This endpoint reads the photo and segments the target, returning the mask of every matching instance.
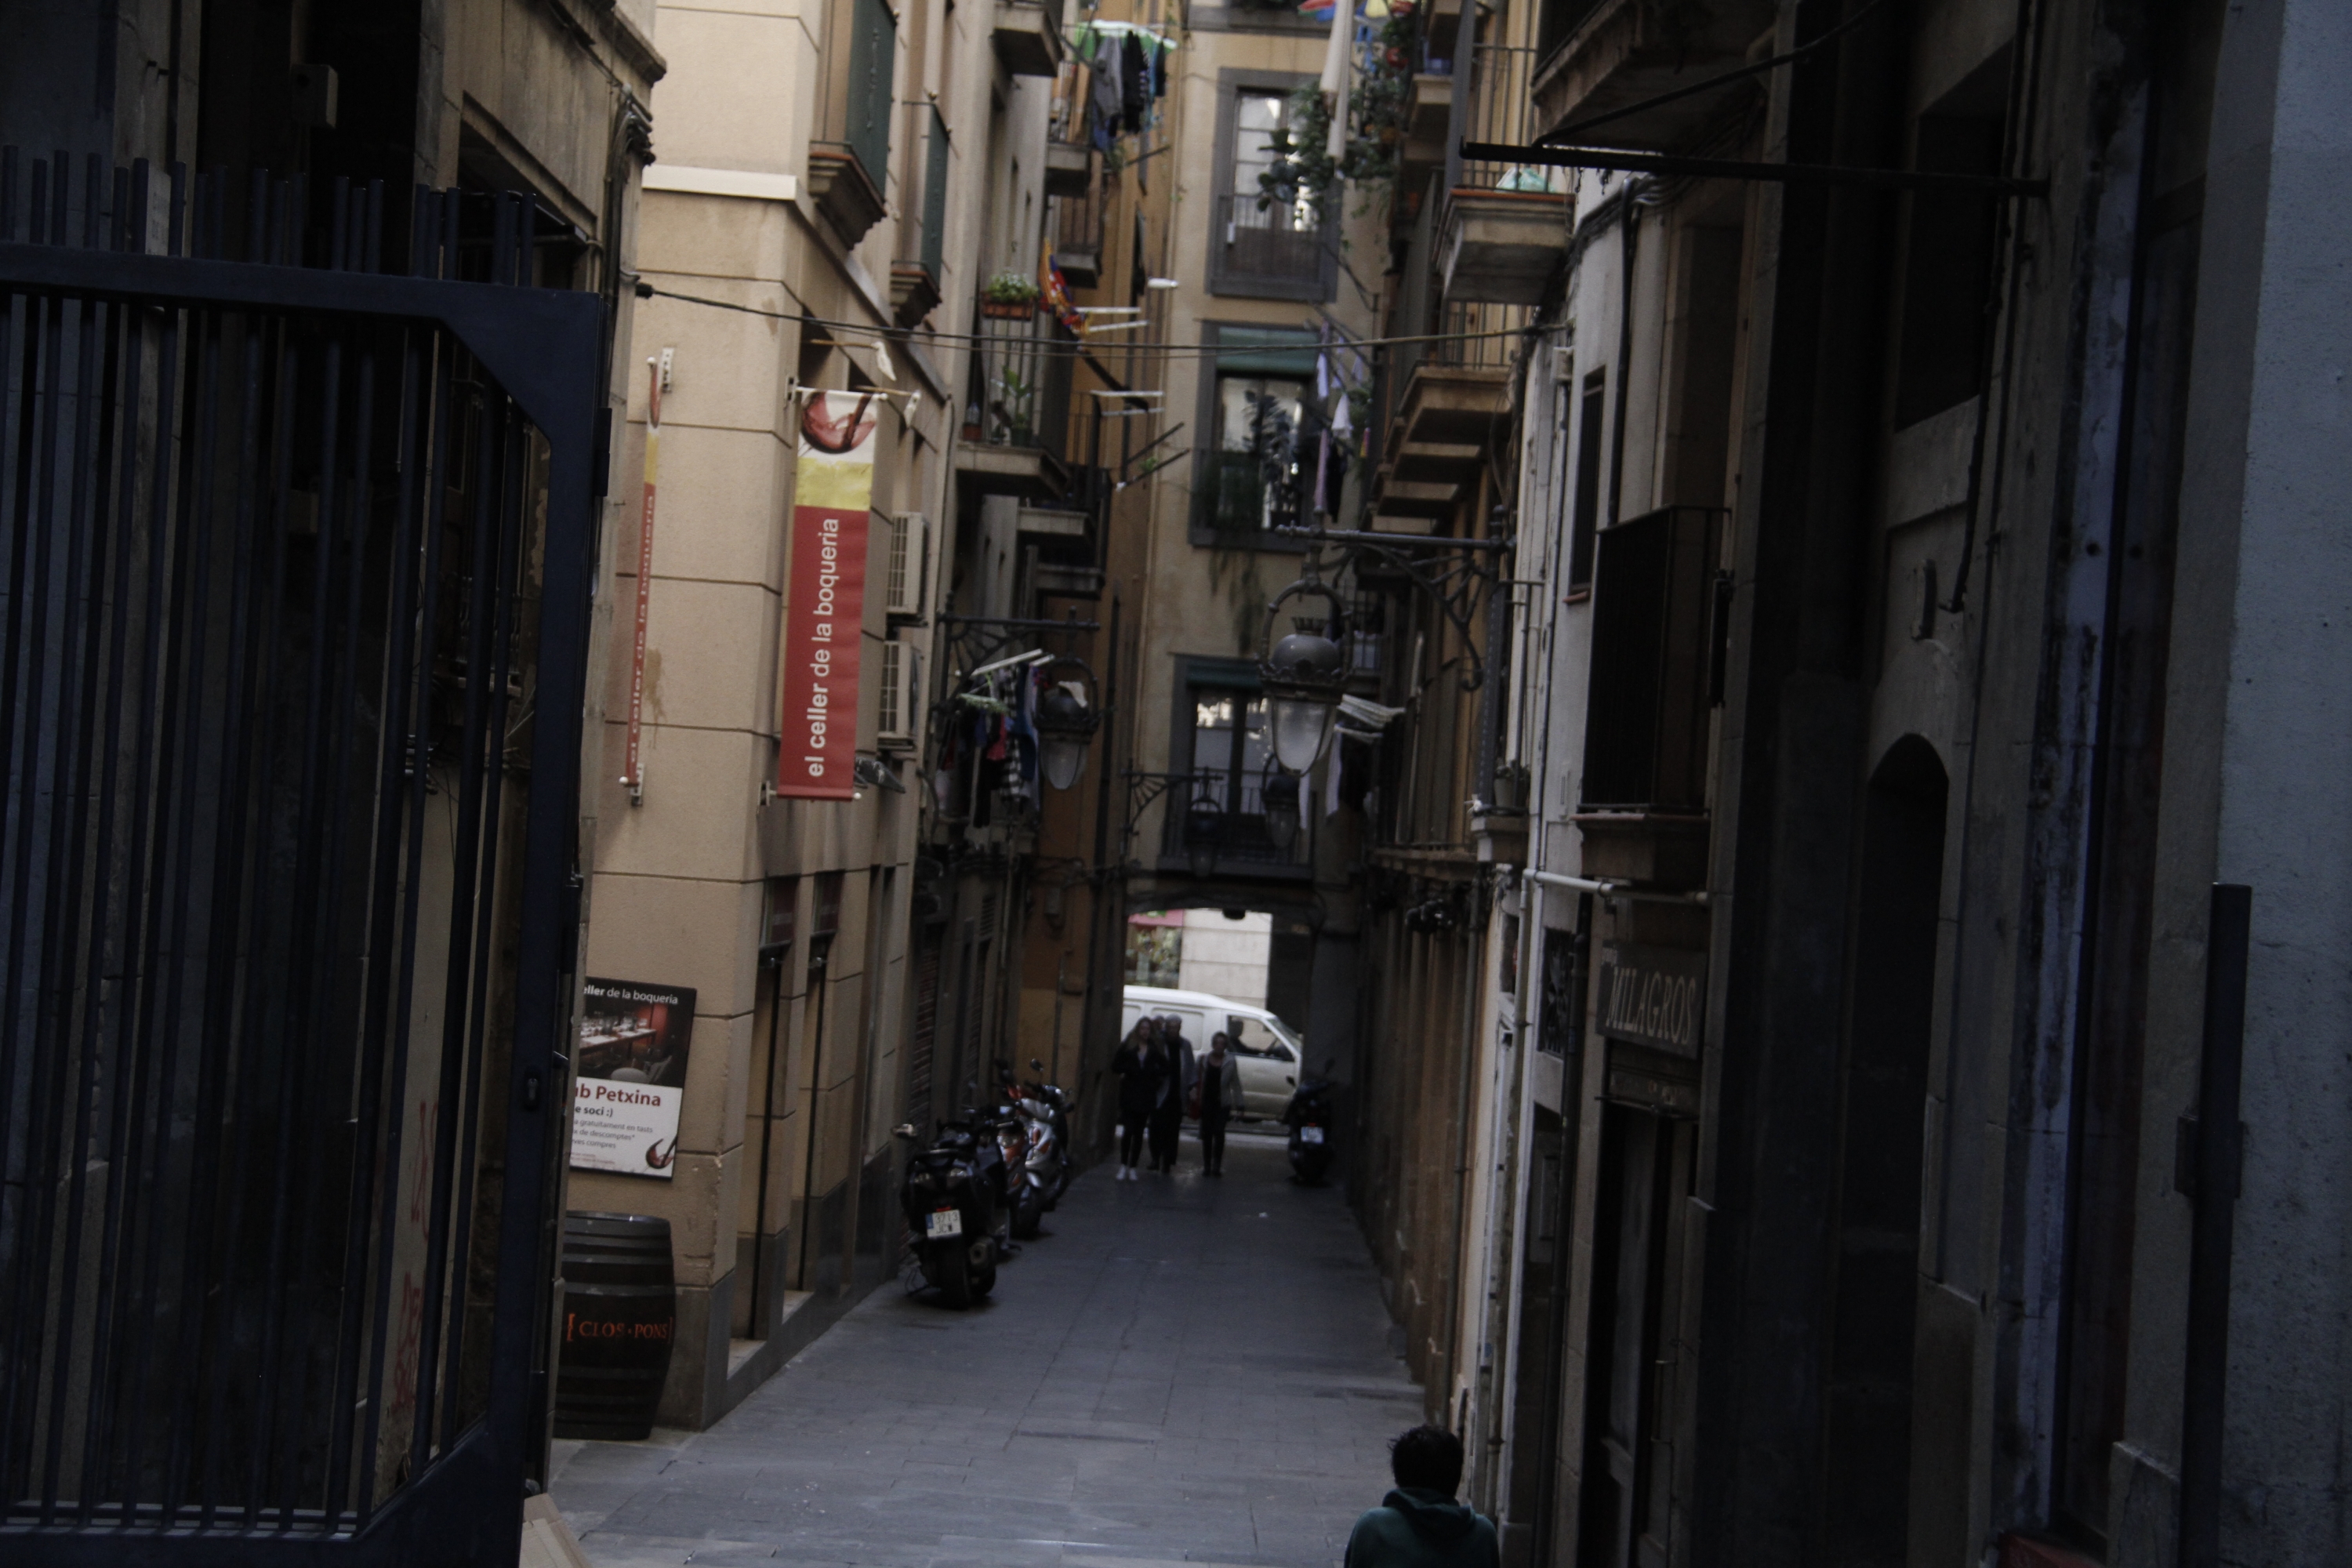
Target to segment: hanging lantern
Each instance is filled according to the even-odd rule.
[[[1039,736],[1040,767],[1045,784],[1058,792],[1073,788],[1083,774],[1088,748],[1100,721],[1092,695],[1095,684],[1092,670],[1082,659],[1065,656],[1043,667],[1047,684],[1037,700],[1035,721]],[[1067,666],[1084,673],[1083,682],[1053,679],[1053,672]],[[1083,691],[1071,689],[1082,684]]]
[[[1298,776],[1269,767],[1260,784],[1263,817],[1268,838],[1276,849],[1286,852],[1296,841],[1301,823],[1301,782]]]
[[[1188,867],[1195,878],[1205,878],[1213,871],[1217,852],[1223,837],[1224,812],[1213,796],[1203,794],[1192,801],[1186,807],[1184,820],[1184,843]]]
[[[1268,637],[1283,604],[1294,596],[1307,595],[1323,596],[1332,609],[1321,630],[1298,629],[1272,644],[1260,668],[1275,761],[1293,775],[1307,773],[1314,764],[1329,741],[1347,676],[1347,662],[1339,639],[1345,634],[1345,607],[1338,594],[1319,582],[1310,555],[1305,576],[1284,589],[1269,605]]]

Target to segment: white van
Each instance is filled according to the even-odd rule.
[[[1279,1117],[1296,1089],[1306,1053],[1303,1038],[1267,1009],[1200,992],[1129,984],[1125,988],[1121,1031],[1122,1041],[1144,1016],[1177,1017],[1195,1061],[1206,1055],[1213,1034],[1225,1033],[1233,1042],[1243,1094],[1239,1113],[1246,1117]]]

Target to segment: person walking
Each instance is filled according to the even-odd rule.
[[[1165,1059],[1156,1042],[1156,1020],[1139,1020],[1112,1060],[1111,1070],[1119,1079],[1118,1108],[1118,1170],[1116,1180],[1139,1181],[1136,1167],[1143,1149],[1147,1128],[1166,1076]]]
[[[1380,1506],[1362,1514],[1350,1532],[1342,1568],[1499,1568],[1498,1539],[1493,1522],[1454,1499],[1464,1464],[1464,1449],[1457,1436],[1440,1427],[1425,1425],[1408,1429],[1391,1444],[1393,1486]]]
[[[1203,1174],[1221,1177],[1228,1118],[1242,1101],[1237,1061],[1227,1035],[1220,1031],[1213,1036],[1210,1051],[1199,1067],[1199,1133],[1203,1153]]]
[[[1178,1162],[1182,1121],[1197,1072],[1179,1019],[1171,1016],[1160,1018],[1160,1040],[1166,1052],[1169,1076],[1164,1081],[1150,1121],[1150,1148],[1154,1171],[1173,1174]]]

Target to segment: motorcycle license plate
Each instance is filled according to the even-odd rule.
[[[959,1237],[963,1233],[961,1212],[951,1207],[933,1211],[927,1215],[926,1224],[927,1236],[934,1239]]]
[[[1324,1142],[1324,1131],[1318,1127],[1309,1125],[1299,1128],[1299,1134],[1302,1143],[1318,1145]]]

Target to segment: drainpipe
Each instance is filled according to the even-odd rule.
[[[2218,1568],[2221,1562],[2220,1516],[2235,1205],[2242,1175],[2243,1133],[2240,1108],[2250,929],[2251,888],[2216,883],[2211,889],[2199,1107],[2187,1131],[2192,1143],[2189,1191],[2193,1207],[2180,1461],[2178,1568]]]

